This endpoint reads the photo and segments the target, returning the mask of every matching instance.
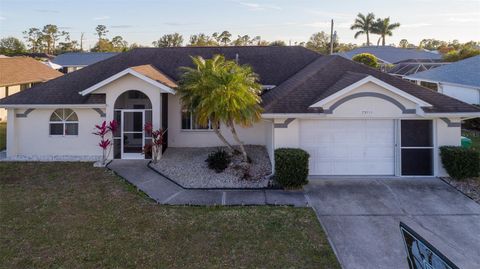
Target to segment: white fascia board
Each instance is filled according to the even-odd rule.
[[[105,104],[3,104],[5,105],[0,104],[0,108],[105,108],[108,106]]]
[[[422,100],[399,89],[389,84],[374,77],[370,75],[362,79],[339,91],[323,99],[318,102],[311,105],[310,107],[322,107],[326,104],[344,95],[366,83],[371,82],[380,86],[390,91],[415,103],[419,106],[426,107],[431,107],[432,105]]]
[[[128,74],[130,74],[154,86],[155,86],[168,93],[175,94],[175,91],[169,87],[165,85],[147,77],[137,72],[130,68],[128,68],[124,70],[98,83],[78,93],[84,96],[91,93],[100,88],[116,80]]]
[[[459,112],[455,113],[423,113],[419,115],[426,118],[441,118],[439,117],[448,118],[475,118],[480,117],[480,112]]]
[[[326,114],[320,113],[264,113],[260,116],[264,119],[273,119],[292,118],[325,118],[326,116]]]

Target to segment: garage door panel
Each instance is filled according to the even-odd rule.
[[[311,154],[310,162],[310,175],[394,175],[394,127],[393,120],[305,120],[301,122],[300,139],[301,147]]]

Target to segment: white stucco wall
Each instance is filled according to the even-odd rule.
[[[457,99],[470,104],[480,104],[480,88],[462,87],[457,85],[441,84],[440,83],[439,92]]]
[[[144,81],[132,75],[128,74],[100,88],[93,93],[102,93],[106,94],[106,102],[107,106],[106,113],[106,118],[109,122],[114,119],[114,106],[115,102],[120,95],[127,91],[132,90],[136,90],[141,92],[145,94],[150,100],[152,104],[152,122],[154,129],[159,129],[161,126],[161,90],[155,86]]]
[[[273,120],[266,120],[264,121],[265,125],[265,146],[267,150],[272,166],[273,168],[274,162],[274,131]]]
[[[417,117],[413,114],[404,114],[400,108],[394,104],[378,97],[359,97],[345,102],[333,110],[333,114],[326,115],[327,118],[388,118],[386,119],[402,117]],[[416,109],[416,105],[415,103],[380,86],[371,82],[368,82],[353,90],[347,94],[339,97],[327,103],[324,107],[324,109],[332,109],[332,106],[340,100],[351,95],[364,92],[379,94],[393,98],[407,109]]]
[[[211,147],[224,145],[222,143],[214,132],[210,130],[181,130],[181,105],[179,96],[175,95],[168,95],[168,147]],[[244,144],[259,145],[265,145],[265,134],[267,126],[267,122],[261,121],[250,127],[244,128],[240,126],[236,126],[236,128],[238,135]],[[220,128],[222,133],[229,142],[233,144],[236,144],[232,136],[230,131],[223,123]]]
[[[437,159],[435,164],[436,168],[436,176],[449,176],[443,167],[440,156],[439,147],[444,146],[461,146],[461,127],[448,127],[448,125],[445,121],[441,119],[436,119],[436,129],[433,131],[435,132],[437,145],[436,146],[436,151]],[[452,123],[456,124],[460,123],[460,119],[452,118],[447,119]]]
[[[27,117],[23,118],[14,116],[18,113],[23,113],[26,109],[9,109],[9,118],[7,124],[7,157],[12,158],[18,157],[27,159],[40,160],[49,160],[74,157],[78,159],[94,159],[99,157],[103,153],[98,145],[99,138],[92,134],[95,125],[104,121],[97,112],[90,108],[85,108],[73,109],[78,116],[79,124],[79,131],[78,136],[51,136],[49,133],[49,123],[50,117],[55,109],[36,109],[29,113]]]

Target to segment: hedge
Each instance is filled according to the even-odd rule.
[[[275,150],[275,179],[282,187],[287,188],[299,188],[304,185],[308,183],[307,177],[309,172],[308,168],[310,155],[305,151],[301,149],[291,148],[281,148]]]
[[[446,170],[451,177],[457,179],[462,179],[469,178],[478,177],[480,172],[480,153],[474,150],[456,146],[441,146],[440,149],[440,153],[443,165]]]

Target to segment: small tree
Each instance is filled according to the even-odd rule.
[[[92,133],[100,137],[100,141],[98,145],[102,148],[102,158],[101,162],[102,166],[105,166],[108,158],[111,152],[111,148],[112,143],[113,135],[116,131],[118,126],[117,122],[114,120],[108,123],[105,121],[100,125],[95,125],[96,132]]]
[[[243,143],[238,136],[235,125],[239,125],[247,127],[260,120],[262,109],[260,105],[261,99],[259,95],[261,90],[261,86],[258,82],[258,76],[254,73],[252,68],[244,65],[240,66],[235,61],[229,60],[225,60],[224,56],[218,55],[214,55],[212,59],[204,59],[199,56],[192,58],[195,68],[186,67],[182,68],[184,72],[178,89],[183,105],[188,108],[194,113],[196,122],[201,125],[207,126],[210,121],[215,132],[222,142],[233,151],[233,148],[220,132],[219,124],[222,123],[229,128],[242,153],[244,162],[249,161]]]
[[[371,67],[376,68],[378,67],[378,59],[373,55],[369,53],[363,53],[355,55],[352,59],[353,61],[358,62]]]
[[[164,135],[167,131],[162,129],[157,130],[153,130],[153,126],[151,122],[149,122],[145,124],[144,129],[146,134],[151,136],[152,140],[153,141],[149,144],[145,145],[144,150],[144,154],[150,153],[151,154],[153,163],[157,163],[161,156],[162,152],[162,148],[164,141]]]

